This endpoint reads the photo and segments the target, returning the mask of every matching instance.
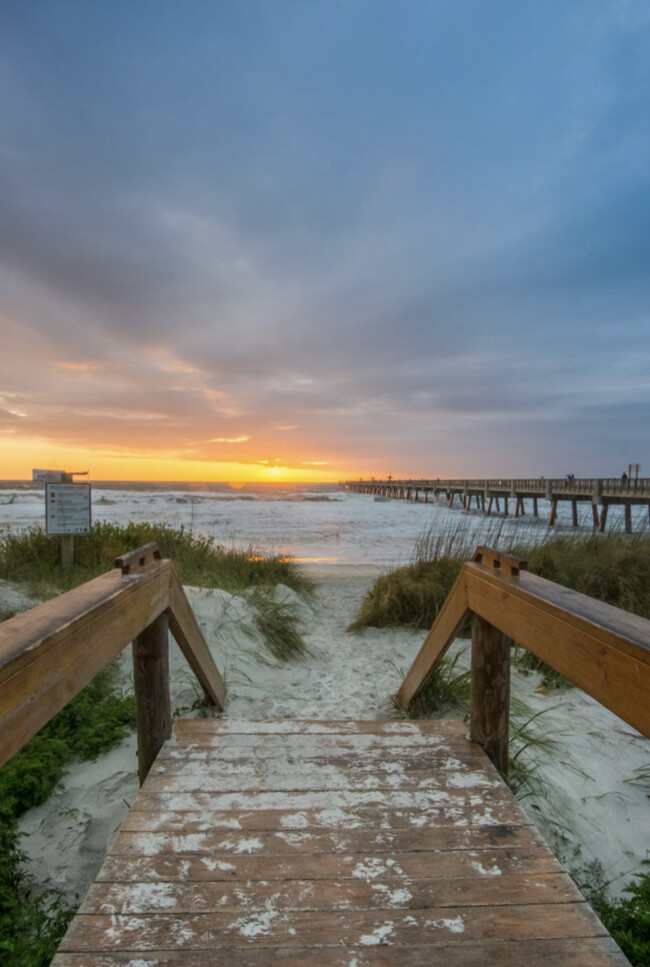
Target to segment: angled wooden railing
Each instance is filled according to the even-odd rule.
[[[163,741],[171,734],[168,663],[168,627],[211,703],[223,710],[226,690],[171,561],[162,559],[156,544],[150,544],[116,560],[116,569],[0,624],[0,766],[6,762],[100,671],[132,641],[138,734],[138,773],[142,783]]]
[[[470,736],[482,745],[502,774],[507,776],[510,669],[510,647],[513,641],[529,650],[643,734],[650,738],[650,621],[626,612],[527,572],[525,563],[480,546],[471,562],[465,564],[398,693],[396,702],[405,709],[417,696],[454,639],[461,625],[472,617],[471,699]]]

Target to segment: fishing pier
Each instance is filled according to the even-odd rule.
[[[650,737],[650,622],[527,573],[524,562],[481,547],[462,570],[397,695],[398,704],[406,709],[427,681],[462,625],[472,619],[472,689],[469,731],[461,720],[405,721],[257,721],[227,717],[226,688],[172,565],[151,545],[118,559],[114,571],[0,624],[0,765],[7,761],[116,654],[133,641],[140,790],[93,884],[61,943],[52,967],[231,967],[310,967],[319,963],[339,967],[521,967],[624,967],[628,962],[513,797],[507,785],[510,651],[513,640],[542,658],[641,733]],[[168,631],[172,632],[219,717],[171,720],[168,680]]]
[[[489,516],[495,511],[507,517],[512,507],[512,516],[517,518],[531,511],[534,517],[539,517],[539,500],[550,502],[549,526],[553,526],[557,520],[559,502],[568,502],[571,506],[573,527],[578,527],[578,503],[587,503],[591,506],[594,528],[602,532],[606,527],[609,506],[623,506],[626,532],[632,531],[632,506],[643,505],[647,507],[650,521],[650,478],[623,479],[619,478],[543,478],[450,480],[435,479],[381,480],[344,481],[344,489],[385,499],[420,500],[424,503],[444,497],[449,507],[453,507],[457,498],[461,508],[470,511],[473,501],[476,508]]]

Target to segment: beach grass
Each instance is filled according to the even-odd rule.
[[[250,599],[256,611],[254,622],[257,629],[262,635],[267,649],[278,660],[284,662],[294,661],[307,657],[309,653],[300,631],[301,619],[295,607],[289,602],[277,600],[267,588],[256,588]]]
[[[90,534],[76,537],[74,566],[67,571],[61,567],[60,538],[47,536],[39,526],[16,535],[9,534],[0,539],[0,578],[28,584],[32,597],[46,598],[90,580],[112,568],[117,557],[150,542],[157,542],[163,556],[172,559],[182,584],[205,588],[219,588],[235,595],[258,589],[253,603],[257,610],[257,624],[270,651],[277,656],[295,654],[304,649],[300,634],[298,616],[289,608],[280,606],[267,591],[281,584],[296,592],[310,594],[313,590],[313,580],[291,560],[280,556],[263,556],[252,548],[246,551],[230,549],[216,543],[213,538],[196,535],[182,528],[176,529],[164,524],[132,523],[123,526],[101,522],[94,524]]]
[[[500,521],[481,537],[481,543],[527,561],[530,572],[643,617],[650,618],[650,534],[643,532],[628,534],[614,531],[606,534],[583,533],[540,536],[525,527],[518,534],[511,528],[506,530]],[[358,630],[369,626],[381,628],[403,626],[428,630],[434,622],[464,563],[471,559],[477,543],[470,522],[461,521],[457,526],[441,531],[429,530],[416,543],[411,562],[380,576],[363,600],[359,611],[349,630]],[[564,683],[552,670],[537,659],[518,655],[524,665],[528,662],[547,677],[547,687],[556,687]]]
[[[41,527],[33,527],[19,534],[6,534],[0,540],[0,578],[29,584],[37,594],[53,589],[66,590],[101,574],[113,567],[115,558],[153,541],[159,545],[163,557],[171,558],[183,584],[204,587],[218,587],[233,593],[257,586],[281,583],[299,592],[309,592],[313,586],[308,576],[292,560],[278,556],[263,556],[253,548],[244,551],[226,548],[211,537],[196,535],[183,528],[174,528],[166,524],[132,523],[122,525],[100,522],[94,524],[89,534],[74,537],[74,565],[67,571],[61,567],[61,538],[47,536]]]
[[[650,618],[650,534],[643,532],[628,534],[618,531],[605,534],[562,535],[555,538],[551,537],[536,545],[515,548],[515,553],[528,560],[528,569],[533,573],[572,589],[646,618]]]
[[[466,668],[461,667],[463,651],[459,651],[453,658],[445,657],[439,662],[421,690],[406,709],[406,716],[412,719],[433,718],[454,713],[467,718],[469,713],[470,691],[470,671]]]
[[[366,627],[407,627],[429,629],[433,623],[464,563],[472,557],[478,542],[472,520],[455,518],[447,525],[442,527],[437,523],[424,531],[415,542],[409,563],[391,570],[378,578],[363,600],[358,614],[350,626],[350,630],[356,631]],[[481,543],[506,550],[515,541],[502,520],[493,520],[482,531]]]
[[[379,576],[362,601],[360,612],[351,624],[348,630],[357,631],[367,626],[380,628],[401,626],[428,629],[433,623],[463,565],[463,560],[445,556],[435,561],[421,561],[392,571],[385,575]]]

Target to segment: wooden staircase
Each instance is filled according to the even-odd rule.
[[[52,967],[170,967],[181,963],[198,967],[310,967],[315,964],[336,967],[430,967],[434,965],[592,965],[622,965],[628,963],[528,820],[483,750],[469,741],[461,721],[405,722],[198,720],[177,721],[172,739],[163,746],[92,887],[60,946]]]
[[[11,757],[118,653],[132,641],[141,791],[53,961],[54,967],[311,967],[418,967],[476,965],[507,967],[601,967],[628,963],[514,800],[507,786],[510,649],[513,640],[543,659],[645,736],[650,736],[650,622],[527,573],[525,563],[482,547],[463,568],[396,697],[404,708],[419,694],[462,625],[472,618],[472,689],[469,731],[456,721],[410,722],[183,720],[171,727],[167,650],[170,629],[215,709],[224,710],[226,689],[171,562],[151,544],[118,558],[115,570],[0,625],[0,766]]]

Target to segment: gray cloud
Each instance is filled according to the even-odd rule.
[[[640,411],[648,402],[648,387],[634,361],[647,357],[650,238],[648,22],[622,19],[606,4],[550,5],[545,14],[501,4],[445,9],[416,1],[408,16],[362,3],[326,13],[310,5],[188,5],[182,20],[142,3],[89,13],[82,3],[9,5],[3,38],[0,112],[6,136],[0,149],[1,416],[6,431],[115,448],[159,447],[210,459],[286,459],[384,465],[426,472],[426,459],[526,473],[531,464],[579,457],[586,472],[609,472],[603,461],[620,460],[621,448],[648,450]]]

